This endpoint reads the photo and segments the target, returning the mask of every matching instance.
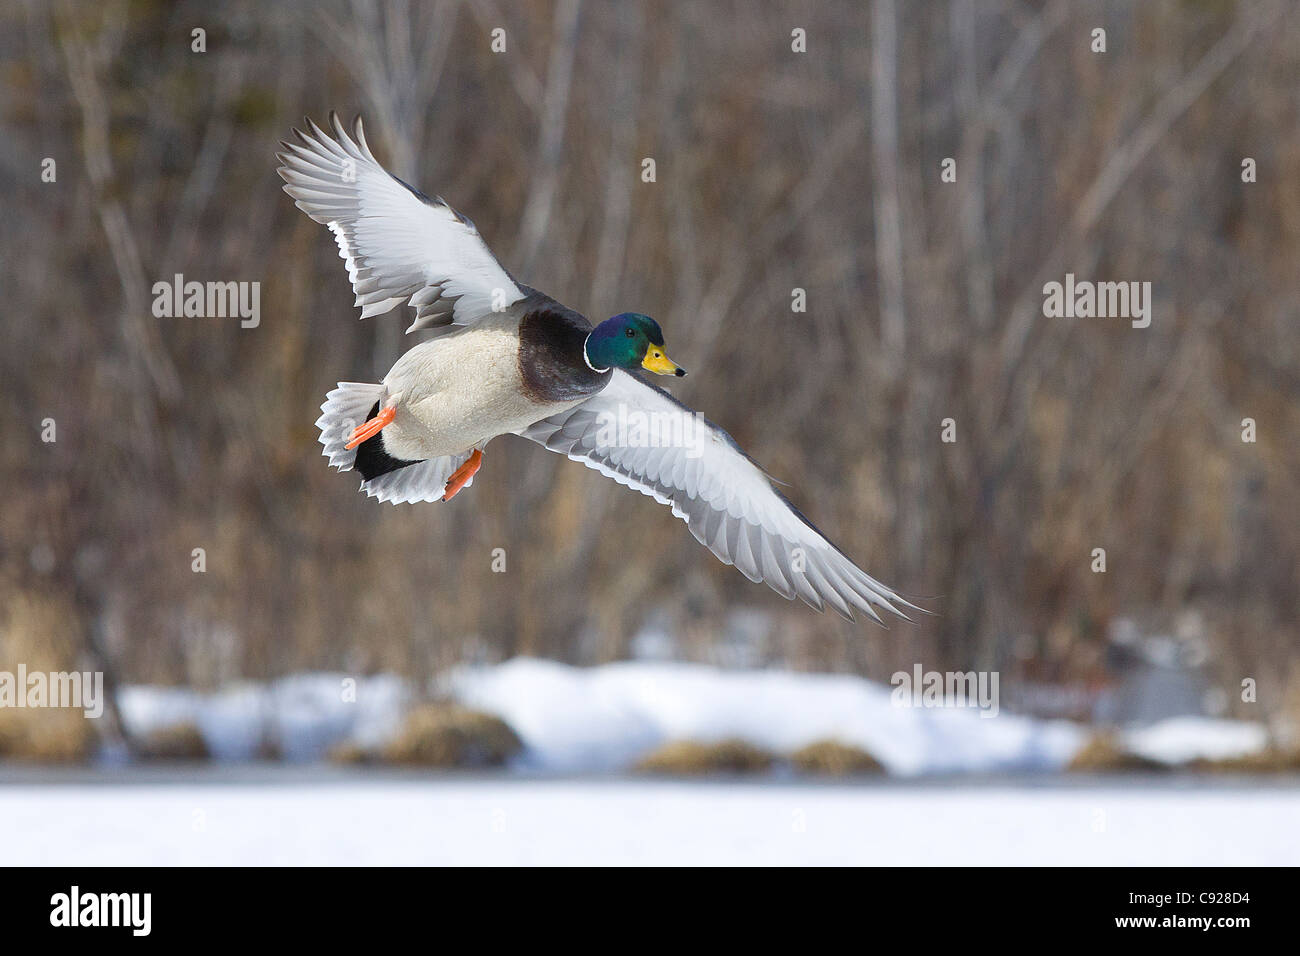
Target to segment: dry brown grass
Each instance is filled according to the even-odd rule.
[[[1086,773],[1107,772],[1163,771],[1170,769],[1166,765],[1134,753],[1125,748],[1115,733],[1104,732],[1094,735],[1072,759],[1067,767],[1068,772]]]
[[[328,759],[333,763],[349,765],[364,765],[374,763],[377,755],[372,750],[352,741],[344,741],[329,750]]]
[[[674,775],[698,775],[714,773],[757,773],[770,769],[774,757],[766,751],[738,738],[730,738],[715,742],[704,742],[689,740],[671,741],[643,756],[634,767],[639,772]]]
[[[159,728],[146,735],[139,743],[139,757],[146,760],[173,761],[201,761],[210,759],[211,755],[205,740],[196,724],[188,722]]]
[[[790,756],[790,762],[800,773],[831,776],[846,776],[884,773],[884,768],[878,760],[867,751],[839,740],[829,738],[812,742],[796,751]]]
[[[99,740],[80,711],[72,710],[43,709],[27,711],[7,711],[8,716],[0,721],[0,758],[26,760],[43,763],[85,762],[94,754]],[[15,719],[14,714],[24,715]]]
[[[16,673],[19,663],[25,664],[28,673],[78,670],[77,641],[80,624],[72,610],[65,603],[45,594],[5,591],[5,612],[0,628],[0,670]],[[87,719],[80,708],[0,708],[0,757],[50,762],[81,762],[92,756],[98,744],[96,721]]]
[[[446,703],[433,703],[417,707],[408,714],[404,725],[398,736],[379,751],[378,756],[383,762],[402,765],[433,767],[471,767],[500,766],[522,749],[522,742],[512,728],[497,716]]]

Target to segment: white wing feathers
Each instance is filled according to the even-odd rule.
[[[796,595],[820,612],[827,603],[851,621],[855,607],[880,622],[876,607],[907,618],[897,605],[920,610],[862,571],[798,512],[728,434],[659,389],[617,368],[607,388],[583,404],[530,426],[520,434],[670,506],[674,514],[684,519],[695,537],[727,564],[732,564],[753,581],[763,581],[790,600]]]
[[[285,182],[284,189],[311,218],[328,226],[334,234],[364,318],[382,314],[405,301],[416,308],[416,317],[408,332],[433,326],[469,324],[522,298],[524,294],[494,257],[471,222],[439,198],[431,199],[389,174],[370,153],[359,117],[354,124],[354,140],[331,112],[332,137],[308,118],[308,133],[293,130],[300,142],[283,144],[278,173]]]

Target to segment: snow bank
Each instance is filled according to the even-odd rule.
[[[466,705],[501,715],[518,732],[528,748],[524,763],[544,770],[569,772],[625,769],[648,750],[668,740],[688,738],[707,741],[736,736],[779,753],[787,753],[820,738],[835,738],[860,746],[878,758],[891,773],[907,776],[931,773],[1061,769],[1081,746],[1086,732],[1064,721],[1040,721],[1005,713],[985,718],[973,710],[899,707],[891,702],[891,688],[852,676],[752,670],[728,671],[698,664],[627,662],[580,669],[549,661],[519,658],[497,666],[461,668],[450,676],[447,688]]]
[[[1176,765],[1199,759],[1217,760],[1241,757],[1264,750],[1268,742],[1267,730],[1262,724],[1204,717],[1189,716],[1167,719],[1143,728],[1130,729],[1123,734],[1123,741],[1128,748],[1141,756],[1167,764]]]
[[[337,742],[350,739],[365,745],[378,745],[394,734],[412,697],[408,683],[393,675],[353,678],[344,674],[314,673],[291,676],[267,685],[248,683],[232,685],[209,695],[187,689],[132,686],[124,688],[119,696],[123,719],[129,731],[141,737],[170,726],[191,723],[197,726],[214,758],[221,760],[247,760],[257,756],[265,743],[275,746],[289,762],[319,759]]]
[[[1080,725],[1001,713],[989,718],[975,710],[897,706],[891,699],[892,688],[854,676],[721,668],[687,663],[631,661],[583,669],[540,659],[517,658],[501,665],[464,666],[449,673],[436,690],[476,709],[500,716],[518,732],[528,749],[517,764],[521,769],[563,773],[624,771],[650,750],[669,740],[738,737],[782,755],[818,739],[835,738],[868,750],[894,775],[1062,770],[1092,732]],[[319,759],[343,740],[375,748],[393,737],[415,695],[409,682],[392,674],[354,679],[342,674],[301,674],[265,685],[242,683],[208,695],[182,688],[125,687],[121,699],[124,721],[137,736],[182,723],[195,723],[217,760],[249,760],[271,744],[291,762]],[[1260,724],[1184,716],[1124,732],[1124,743],[1136,753],[1168,764],[1238,756],[1264,749],[1267,734]]]

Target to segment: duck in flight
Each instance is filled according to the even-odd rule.
[[[856,609],[881,622],[879,610],[906,617],[901,607],[918,609],[859,568],[802,515],[729,435],[642,377],[641,371],[677,377],[687,374],[667,356],[661,327],[648,316],[629,311],[592,326],[584,316],[516,280],[497,262],[472,222],[439,197],[429,197],[387,172],[372,155],[359,117],[349,133],[332,113],[328,132],[309,119],[277,156],[284,188],[301,210],[333,232],[364,318],[380,315],[403,303],[416,309],[409,331],[429,330],[437,334],[401,355],[381,383],[342,382],[329,393],[316,426],[331,466],[360,472],[365,493],[390,503],[449,500],[472,483],[490,439],[507,434],[520,435],[668,505],[701,543],[755,582],[762,581],[788,599],[798,597],[821,612],[827,604],[851,621]]]

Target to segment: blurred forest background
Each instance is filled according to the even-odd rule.
[[[671,635],[679,657],[887,675],[899,669],[999,668],[1007,685],[1088,688],[1114,679],[1117,623],[1185,645],[1237,713],[1240,679],[1253,676],[1271,714],[1300,699],[1300,83],[1300,6],[1267,2],[1041,3],[1037,2],[597,3],[578,0],[306,3],[5,0],[0,7],[0,139],[3,422],[0,587],[5,644],[0,667],[98,666],[118,681],[216,685],[316,668],[431,676],[455,662],[532,654],[585,664],[629,657],[646,629]],[[400,314],[360,322],[333,239],[281,193],[273,152],[305,113],[320,118],[363,113],[372,147],[393,172],[469,214],[508,270],[596,320],[629,309],[656,315],[688,377],[673,391],[723,426],[790,489],[793,500],[866,570],[937,614],[885,630],[792,605],[716,561],[665,508],[520,439],[494,442],[473,488],[450,505],[381,506],[325,465],[311,423],[338,380],[377,380],[413,340]],[[261,282],[261,326],[244,330],[237,319],[154,318],[151,286],[178,273],[188,280]],[[1043,318],[1043,284],[1065,276],[1153,283],[1153,320]],[[507,573],[492,573],[492,549],[505,548]],[[641,182],[642,158],[655,158],[656,183]],[[1093,548],[1106,548],[1107,573],[1092,572]],[[1093,28],[1106,28],[1106,53],[1091,51]],[[1256,160],[1258,182],[1242,182],[1243,158]],[[807,312],[791,311],[794,288],[806,289]],[[41,181],[44,158],[57,161],[57,182]],[[940,181],[947,157],[956,159],[956,183]],[[806,30],[807,52],[792,51],[794,29]]]

